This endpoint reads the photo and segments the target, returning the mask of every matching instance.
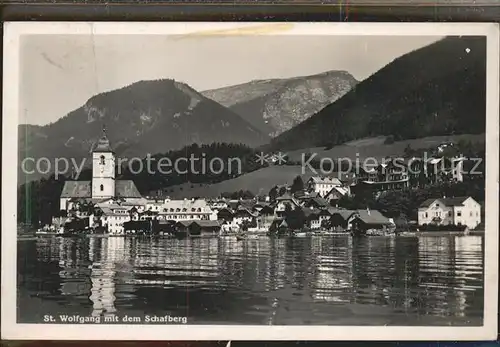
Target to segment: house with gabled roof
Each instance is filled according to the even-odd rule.
[[[285,210],[287,205],[288,205],[293,209],[300,208],[300,205],[297,199],[293,197],[290,193],[286,192],[286,193],[276,199],[275,206],[275,214],[278,216],[282,216],[282,214]]]
[[[350,229],[358,231],[366,231],[370,229],[382,230],[386,230],[394,227],[394,223],[390,219],[386,217],[380,212],[377,210],[371,210],[368,208],[365,210],[356,210],[356,213],[351,216],[348,227]]]
[[[302,200],[302,206],[308,208],[312,207],[318,209],[328,208],[330,206],[328,201],[326,199],[319,197],[313,197],[315,198],[303,199]]]
[[[336,177],[322,177],[316,176],[310,178],[307,182],[307,186],[309,191],[317,193],[323,198],[333,187],[338,186],[343,186],[342,182]]]
[[[345,196],[349,196],[350,194],[350,187],[342,186],[335,186],[325,195],[324,200],[325,198],[328,202],[333,201],[337,201],[343,197]]]
[[[311,229],[320,229],[321,225],[320,214],[321,210],[316,208],[310,207],[308,208],[303,208],[304,214],[304,215],[306,219],[307,226]]]
[[[418,224],[421,225],[427,224],[444,225],[464,225],[471,229],[476,228],[481,222],[481,204],[474,200],[471,196],[466,197],[438,198],[431,198],[424,201],[418,208]]]

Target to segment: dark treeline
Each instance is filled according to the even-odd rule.
[[[150,165],[151,169],[148,173],[147,158],[140,163],[137,161],[123,167],[119,179],[130,179],[134,181],[138,189],[143,193],[185,183],[204,184],[212,184],[236,177],[244,173],[250,172],[262,167],[256,160],[256,152],[251,148],[242,144],[213,143],[209,145],[192,144],[181,149],[151,156]]]
[[[60,195],[67,177],[61,177],[55,178],[55,175],[52,175],[48,178],[43,178],[37,181],[30,181],[18,187],[17,210],[17,216],[18,222],[38,226],[51,223],[52,217],[59,214]]]

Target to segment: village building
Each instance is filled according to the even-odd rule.
[[[161,220],[183,221],[188,220],[217,220],[217,211],[212,210],[205,199],[189,199],[177,200],[165,199],[158,209],[158,219]]]
[[[331,191],[333,187],[338,186],[342,186],[342,182],[338,178],[334,177],[321,177],[315,176],[317,177],[311,177],[307,182],[307,188],[310,192],[314,192],[319,194],[319,196],[324,197],[327,193]]]
[[[363,232],[365,232],[371,229],[378,230],[384,230],[384,231],[395,228],[394,223],[377,210],[371,210],[367,208],[366,210],[357,210],[349,219],[348,225],[348,229]]]
[[[447,198],[434,198],[425,200],[418,209],[418,224],[421,225],[427,224],[444,225],[462,225],[466,226],[470,229],[476,228],[481,222],[481,205],[471,197],[461,197]]]
[[[218,212],[219,211],[228,207],[228,204],[226,200],[220,199],[218,200],[214,200],[209,202],[209,205],[211,209]]]
[[[205,234],[212,235],[216,235],[219,231],[221,226],[219,222],[215,220],[184,220],[182,221],[177,221],[174,225],[175,233],[179,234],[183,234],[186,236],[197,236]]]
[[[314,197],[312,198],[306,199],[302,199],[301,201],[301,205],[306,208],[310,208],[323,209],[327,208],[330,206],[328,201],[326,199],[319,197]]]
[[[266,205],[268,206],[264,206],[258,211],[258,215],[256,219],[256,228],[260,230],[269,230],[270,227],[275,218],[274,208],[270,207],[272,206]]]
[[[396,159],[386,158],[383,162],[376,166],[371,168],[361,167],[358,168],[358,174],[356,184],[349,186],[350,190],[349,193],[355,195],[366,191],[379,192],[391,190],[401,190],[410,187],[410,179],[409,170],[407,164],[402,161],[397,161]]]
[[[353,218],[352,217],[356,215],[358,211],[348,210],[340,210],[340,209],[334,212],[333,212],[330,218],[330,224],[333,230],[340,231],[348,230],[351,227],[350,222],[352,222]]]
[[[330,203],[332,202],[336,202],[345,196],[350,196],[351,194],[350,190],[350,186],[335,186],[325,195],[324,199]]]
[[[282,217],[287,205],[291,207],[291,209],[295,209],[300,207],[299,201],[287,192],[281,196],[277,198],[276,197],[275,213],[277,217]]]
[[[124,234],[124,224],[132,219],[130,211],[133,207],[127,207],[116,205],[110,205],[101,207],[102,215],[96,220],[94,217],[91,227],[97,226],[100,222],[102,224],[98,226],[101,226],[107,228],[109,234],[113,234],[116,235],[120,234]]]
[[[124,201],[136,201],[141,199],[142,197],[132,180],[115,180],[115,154],[111,147],[105,131],[103,129],[103,135],[98,141],[96,146],[92,152],[92,181],[66,181],[63,187],[60,197],[60,210],[68,211],[71,207],[70,200],[75,199],[82,199],[89,200],[94,203],[108,202],[112,199],[120,198]]]
[[[312,208],[305,208],[303,209],[306,220],[306,227],[310,228],[312,230],[317,230],[321,228],[321,224],[319,216],[321,210],[314,208],[310,207]]]

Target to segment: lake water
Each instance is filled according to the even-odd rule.
[[[207,238],[189,240],[136,238],[45,238],[29,241],[18,241],[18,323],[40,323],[45,315],[53,315],[59,324],[61,315],[133,317],[144,323],[145,315],[156,316],[186,317],[187,324],[321,325],[482,325],[484,300],[483,279],[484,236],[371,237],[359,238],[330,236],[298,239],[273,239],[265,237],[254,240],[237,241],[229,239]]]

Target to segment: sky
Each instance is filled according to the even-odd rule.
[[[93,35],[26,35],[21,38],[20,54],[20,123],[44,125],[53,122],[85,104],[88,99],[97,94],[126,86],[141,80],[169,78],[184,82],[199,91],[243,83],[258,79],[284,78],[310,75],[332,70],[346,70],[359,80],[365,79],[396,58],[440,39],[436,36],[271,36],[203,36],[184,37],[168,35]]]

